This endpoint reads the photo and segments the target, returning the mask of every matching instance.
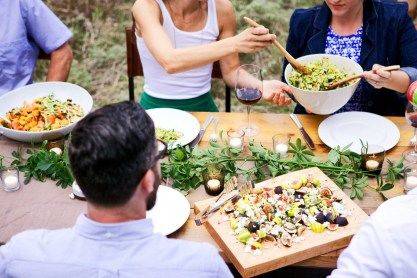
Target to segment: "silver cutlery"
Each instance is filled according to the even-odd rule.
[[[239,191],[235,190],[231,192],[230,193],[230,194],[227,198],[219,200],[218,200],[211,206],[209,210],[205,210],[205,214],[204,212],[200,217],[200,214],[198,215],[199,217],[196,216],[195,221],[196,225],[199,226],[203,224],[207,220],[210,215],[218,210],[225,204],[230,201],[232,201],[232,202],[240,198]]]
[[[304,140],[309,148],[313,150],[315,149],[315,146],[313,141],[304,128],[298,118],[295,114],[291,113],[290,116],[290,117],[295,124],[298,128],[299,129],[302,136],[303,136]]]
[[[209,114],[202,126],[196,138],[191,142],[189,146],[192,148],[199,144],[199,143],[203,137],[208,126],[213,122],[214,118],[215,117],[211,114]]]

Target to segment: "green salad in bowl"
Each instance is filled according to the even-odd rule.
[[[294,71],[290,74],[289,79],[289,83],[294,86],[303,90],[321,91],[325,91],[330,84],[340,81],[348,76],[349,74],[339,69],[335,64],[330,61],[330,59],[325,57],[309,63],[306,65],[309,70],[310,68],[311,74],[307,75]],[[348,82],[340,86],[342,87],[350,85],[349,84]]]
[[[337,111],[347,103],[355,91],[361,79],[355,79],[336,88],[332,89],[326,89],[328,85],[341,80],[347,77],[363,73],[363,69],[358,63],[351,59],[337,55],[325,54],[313,54],[300,57],[297,60],[308,67],[312,73],[308,75],[303,75],[294,70],[290,64],[287,65],[284,72],[285,81],[291,87],[291,91],[297,103],[312,113],[323,115],[331,114]]]

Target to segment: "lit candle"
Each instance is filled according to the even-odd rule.
[[[212,133],[209,138],[209,141],[213,142],[217,142],[218,140],[218,135],[216,133]]]
[[[285,156],[287,153],[288,149],[288,145],[283,143],[280,143],[275,146],[275,152],[279,154],[281,155],[279,156]]]
[[[207,182],[207,184],[208,188],[213,191],[214,191],[218,190],[221,186],[221,182],[217,179],[212,179]]]
[[[49,150],[55,153],[59,156],[63,153],[62,152],[61,148],[57,147],[53,147],[55,148],[52,148]]]
[[[20,187],[19,180],[17,176],[17,172],[16,174],[11,172],[12,171],[8,171],[4,173],[3,173],[2,177],[3,181],[4,190],[9,192],[18,190]]]
[[[230,139],[229,144],[231,147],[236,148],[241,148],[242,146],[242,139],[235,137],[234,137]]]
[[[371,171],[378,169],[379,163],[378,161],[370,159],[371,160],[366,161],[366,168]]]
[[[406,179],[405,188],[408,192],[409,191],[417,187],[417,177],[415,176],[408,176]]]

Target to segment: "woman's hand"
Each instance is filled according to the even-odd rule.
[[[252,53],[257,52],[269,46],[276,37],[274,34],[269,34],[269,30],[264,27],[258,27],[256,28],[249,28],[237,35],[232,38],[233,40],[235,52],[240,53]]]
[[[364,71],[363,76],[369,84],[371,84],[374,88],[379,89],[383,88],[384,87],[388,87],[390,82],[391,82],[391,72],[383,70],[383,66],[376,64],[374,64],[372,70],[370,71]]]
[[[396,91],[402,93],[406,92],[410,83],[410,78],[407,73],[403,70],[399,70],[389,71],[383,70],[381,65],[375,64],[371,71],[364,71],[363,76],[367,81],[367,82],[377,89],[385,88]]]
[[[291,104],[291,98],[288,97],[288,94],[291,94],[291,87],[286,84],[280,81],[276,80],[267,80],[263,82],[263,98],[268,101],[276,104],[280,106],[287,106]]]

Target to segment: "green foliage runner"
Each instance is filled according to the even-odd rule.
[[[261,181],[290,172],[317,166],[341,188],[351,190],[350,198],[362,199],[364,195],[364,188],[368,186],[369,178],[377,178],[377,188],[373,188],[380,192],[393,188],[395,181],[404,177],[404,170],[403,157],[398,162],[388,161],[388,167],[385,175],[376,175],[361,168],[362,157],[348,150],[348,146],[343,148],[338,147],[330,151],[325,161],[320,161],[299,139],[289,144],[289,156],[284,158],[278,154],[254,142],[249,143],[248,152],[243,152],[239,149],[234,148],[221,144],[212,142],[209,147],[205,149],[182,147],[170,150],[168,160],[162,163],[161,167],[163,179],[171,178],[173,182],[173,187],[185,192],[198,187],[203,183],[205,172],[214,164],[222,169],[226,182],[234,176],[242,175],[248,180]],[[23,157],[22,149],[12,152],[14,159],[11,165],[18,168],[25,175],[25,185],[33,178],[39,181],[44,181],[48,178],[55,181],[62,188],[70,187],[74,180],[69,165],[67,148],[59,155],[46,148],[46,142],[44,142],[39,149],[27,149],[27,158]],[[0,157],[0,169],[4,168],[2,155]]]
[[[376,178],[378,187],[374,189],[380,192],[393,188],[395,181],[403,177],[404,169],[403,158],[395,163],[388,160],[387,174],[378,176],[361,169],[362,156],[348,150],[349,146],[330,150],[326,161],[320,161],[298,138],[295,142],[291,142],[289,148],[290,155],[285,158],[261,145],[249,142],[249,153],[243,153],[238,149],[212,142],[209,147],[203,150],[198,148],[192,150],[188,147],[181,147],[170,151],[168,160],[162,164],[162,177],[172,179],[174,187],[183,191],[188,191],[196,188],[203,183],[203,176],[208,166],[214,164],[219,166],[223,169],[226,181],[237,175],[243,175],[246,179],[260,181],[290,172],[317,166],[341,188],[351,190],[350,198],[362,199],[364,195],[364,188],[368,186],[368,178]],[[252,167],[242,167],[246,162],[252,162]]]

